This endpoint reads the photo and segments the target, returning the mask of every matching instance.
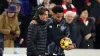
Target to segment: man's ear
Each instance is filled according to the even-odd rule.
[[[41,15],[38,16],[41,17]]]
[[[43,15],[39,15],[40,20],[41,19]]]

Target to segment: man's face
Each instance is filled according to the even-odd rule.
[[[54,19],[58,22],[60,22],[63,18],[64,13],[62,12],[63,13],[58,13],[54,14]]]
[[[70,14],[66,15],[66,19],[65,17],[66,22],[70,24],[71,23],[72,23],[74,19],[74,15],[73,17],[72,13],[68,13]]]
[[[86,10],[84,11],[83,12],[82,10],[81,17],[85,19],[88,18],[88,11]]]
[[[40,20],[45,21],[49,20],[48,19],[48,11],[45,11],[43,15],[39,15],[40,19]]]

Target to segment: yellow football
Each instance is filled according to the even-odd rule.
[[[69,38],[67,37],[65,37],[61,39],[60,42],[60,47],[63,49],[67,48],[69,45],[70,44],[72,44],[72,40]]]

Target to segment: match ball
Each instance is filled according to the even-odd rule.
[[[60,47],[63,49],[67,48],[69,45],[70,44],[72,44],[72,40],[69,38],[67,37],[65,37],[61,39],[60,42]]]

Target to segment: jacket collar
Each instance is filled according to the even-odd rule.
[[[83,18],[80,18],[81,22],[84,23],[84,22]],[[88,17],[87,19],[84,21],[88,21]]]
[[[38,24],[43,25],[44,25],[48,22],[46,21],[44,21],[40,20],[39,16],[36,20],[38,23]]]

